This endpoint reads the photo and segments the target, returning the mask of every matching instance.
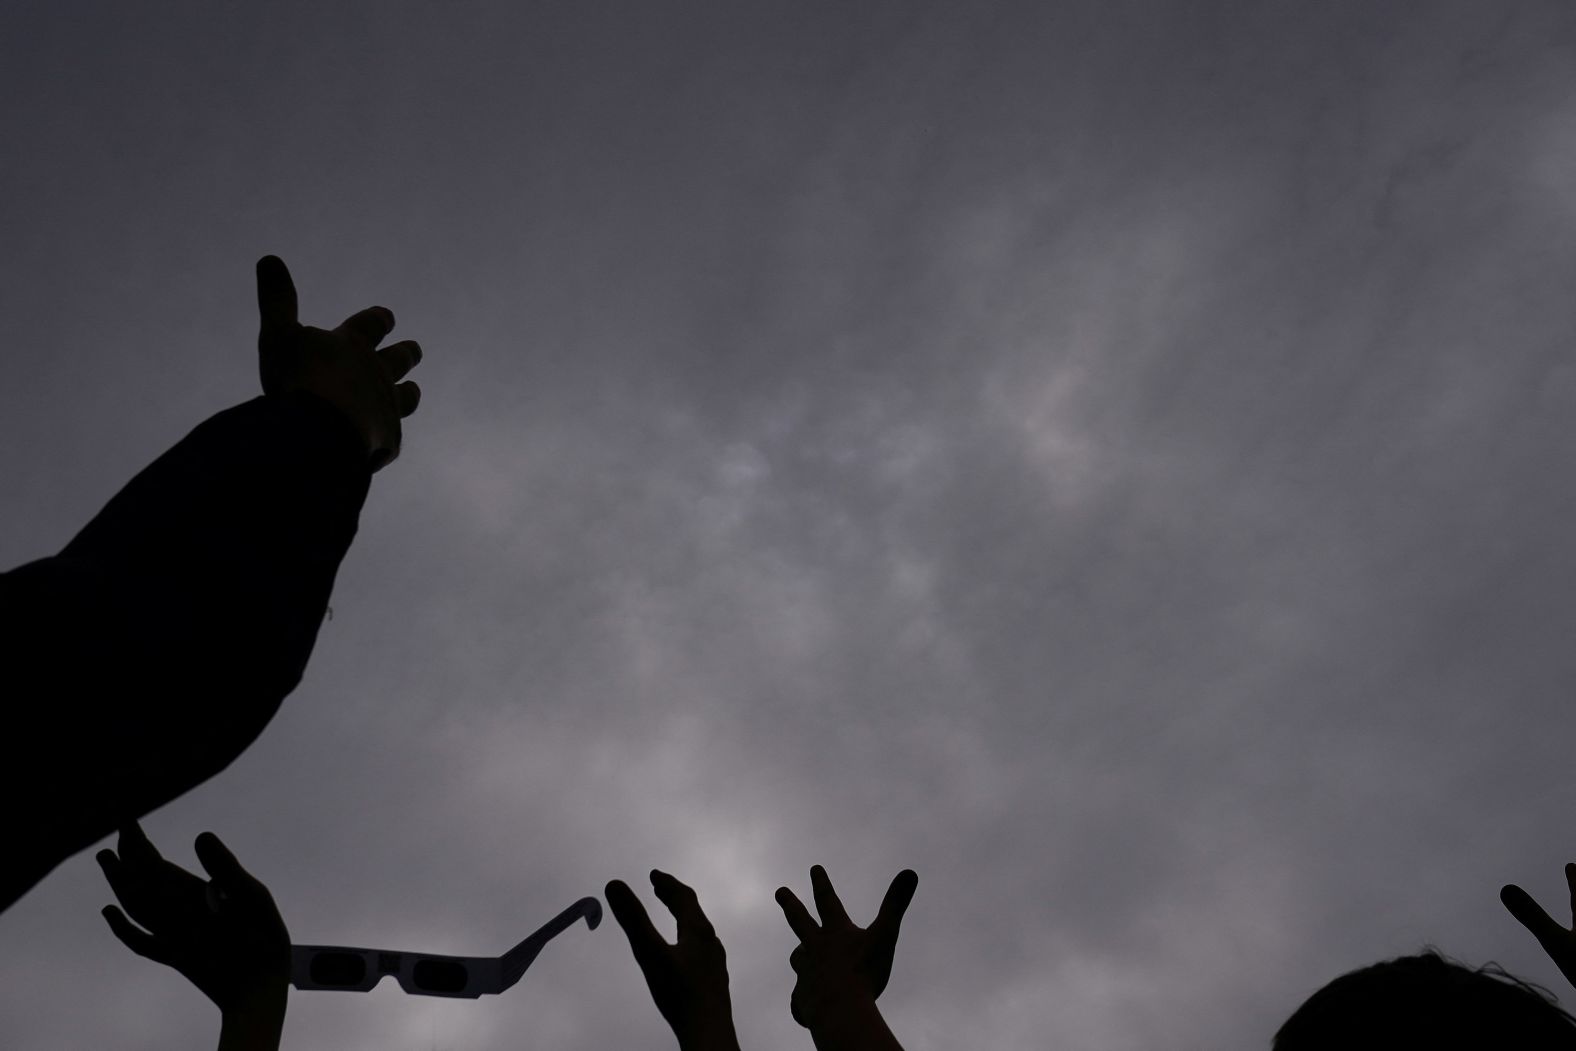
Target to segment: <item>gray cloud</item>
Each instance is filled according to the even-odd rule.
[[[786,1014],[791,940],[770,895],[824,862],[859,917],[902,866],[922,876],[884,1006],[909,1047],[1252,1047],[1334,973],[1427,943],[1558,986],[1560,979],[1493,899],[1507,879],[1558,902],[1572,624],[1569,313],[1571,18],[1559,5],[1102,4],[716,6],[433,10],[417,4],[243,12],[28,8],[4,15],[0,121],[15,146],[0,181],[10,252],[0,264],[11,381],[0,393],[0,468],[18,513],[0,517],[8,565],[53,550],[133,471],[209,412],[251,394],[251,259],[274,250],[294,265],[307,316],[323,321],[382,300],[428,351],[405,457],[378,479],[307,680],[257,746],[221,777],[147,822],[173,857],[212,827],[273,887],[297,938],[461,952],[499,951],[574,898],[660,865],[695,883],[728,945],[741,1035],[750,1047],[808,1046]],[[123,952],[95,915],[109,894],[84,856],[0,918],[0,1030],[14,1048],[192,1044],[211,1039],[217,1019],[178,978]],[[441,1048],[661,1046],[669,1038],[612,923],[561,937],[510,995],[478,1004],[296,993],[285,1038],[293,1045]]]

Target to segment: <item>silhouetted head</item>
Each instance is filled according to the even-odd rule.
[[[1576,1048],[1576,1020],[1559,1008],[1548,992],[1508,975],[1494,964],[1475,971],[1432,951],[1375,964],[1340,976],[1312,995],[1282,1026],[1274,1038],[1273,1051],[1366,1051],[1370,1049],[1393,1051],[1409,1048],[1537,1051]]]

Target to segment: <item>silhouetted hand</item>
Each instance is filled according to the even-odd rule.
[[[349,317],[332,332],[299,324],[296,290],[287,267],[277,256],[264,256],[257,264],[257,290],[260,315],[259,364],[264,394],[278,394],[302,388],[331,402],[354,424],[366,443],[374,472],[399,455],[402,418],[416,411],[421,392],[414,382],[399,382],[421,359],[421,347],[411,340],[376,349],[396,324],[393,313],[382,306],[369,307]]]
[[[267,887],[246,872],[216,836],[205,831],[194,844],[199,860],[212,879],[205,880],[164,859],[135,823],[121,830],[117,852],[105,848],[95,856],[125,912],[113,904],[101,910],[113,932],[133,952],[176,969],[226,1013],[227,1023],[233,1015],[267,1013],[276,999],[281,1023],[290,971],[290,939]]]
[[[822,1023],[824,1013],[852,1002],[873,1004],[888,984],[900,923],[917,887],[917,873],[905,869],[893,879],[876,917],[867,929],[853,924],[822,866],[811,868],[812,893],[821,919],[819,925],[789,887],[779,888],[775,897],[800,944],[790,955],[790,964],[798,977],[790,1002],[794,1020],[813,1030]]]
[[[1542,947],[1572,985],[1576,988],[1576,863],[1566,863],[1565,875],[1570,894],[1573,918],[1572,927],[1567,928],[1554,919],[1522,888],[1513,884],[1504,886],[1500,893],[1501,901],[1517,921],[1536,937]]]
[[[628,938],[633,955],[642,970],[655,1003],[685,1051],[738,1050],[738,1044],[732,1018],[725,950],[700,905],[693,889],[667,874],[654,869],[649,876],[656,896],[674,916],[677,926],[677,943],[670,946],[658,932],[635,893],[622,881],[610,881],[605,888],[606,902]]]

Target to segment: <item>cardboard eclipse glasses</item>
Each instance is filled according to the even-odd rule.
[[[578,901],[499,957],[467,957],[324,945],[292,945],[291,985],[301,990],[371,991],[385,975],[393,975],[407,994],[474,999],[487,994],[499,994],[515,985],[547,942],[583,917],[589,930],[597,927],[602,916],[599,900],[589,896]]]

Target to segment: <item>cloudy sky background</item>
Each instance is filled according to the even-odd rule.
[[[253,261],[271,251],[292,265],[306,321],[327,325],[378,302],[427,350],[404,457],[377,477],[306,679],[259,742],[225,774],[147,819],[149,834],[177,861],[211,828],[272,888],[296,940],[495,954],[604,881],[662,867],[693,883],[728,947],[738,1028],[746,1049],[809,1048],[788,1014],[790,935],[770,895],[824,863],[858,919],[905,865],[921,874],[883,1010],[908,1048],[1259,1048],[1305,995],[1339,972],[1428,944],[1565,988],[1495,897],[1509,879],[1558,908],[1575,841],[1571,698],[1576,686],[1576,303],[1576,14],[1564,3],[888,2],[79,4],[23,0],[0,12],[0,330],[7,376],[0,388],[0,564],[57,551],[124,481],[206,416],[256,393]],[[672,1046],[615,923],[561,935],[508,995],[467,1003],[405,996],[391,980],[370,994],[292,993],[286,1047],[581,1051]],[[203,1047],[217,1039],[217,1012],[176,974],[126,952],[97,915],[111,894],[84,852],[0,918],[0,1043],[25,1049]]]

